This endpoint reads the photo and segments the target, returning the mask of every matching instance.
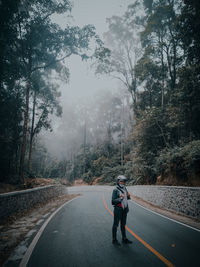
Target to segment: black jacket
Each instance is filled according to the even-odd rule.
[[[121,196],[120,198],[122,191],[121,193],[118,185],[113,191],[112,196],[112,206],[113,204],[116,208],[117,206],[117,204],[121,203]],[[127,194],[127,199],[131,199],[130,198]],[[127,208],[129,211],[128,205]],[[125,190],[127,191],[126,187]]]

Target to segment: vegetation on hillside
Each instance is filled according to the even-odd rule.
[[[101,183],[114,183],[115,177],[122,173],[128,177],[130,184],[200,185],[200,40],[200,2],[196,0],[154,0],[134,1],[122,16],[114,16],[108,19],[108,31],[104,36],[104,46],[98,38],[91,25],[81,28],[68,26],[64,31],[50,20],[51,14],[71,11],[70,1],[64,0],[60,6],[55,0],[48,1],[38,0],[26,7],[19,2],[1,1],[1,41],[0,106],[1,117],[0,128],[0,150],[0,164],[1,180],[23,182],[23,173],[37,177],[65,177],[71,182],[80,178],[90,184],[97,180]],[[54,113],[61,116],[61,108],[58,101],[59,93],[50,78],[52,73],[69,75],[69,71],[61,59],[66,58],[74,53],[86,58],[89,42],[93,37],[97,44],[93,59],[97,75],[109,75],[122,82],[123,91],[112,93],[104,93],[96,98],[90,106],[77,105],[70,117],[66,122],[66,133],[71,131],[72,141],[64,159],[53,158],[37,136],[42,129],[51,129],[49,114]],[[25,157],[28,150],[30,155]]]

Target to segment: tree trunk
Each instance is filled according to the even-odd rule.
[[[124,164],[124,99],[123,102],[122,108],[121,121],[121,139],[120,150],[121,166],[125,165]]]
[[[28,123],[29,111],[29,103],[30,85],[30,77],[29,77],[26,84],[26,98],[24,114],[24,118],[23,133],[22,145],[21,152],[20,162],[19,173],[20,183],[23,184],[24,184],[24,168],[25,158],[26,150],[27,132]]]
[[[85,117],[84,132],[84,141],[83,139],[84,143],[83,146],[84,144],[84,155],[83,170],[83,175],[85,173],[86,169],[86,149],[87,135],[87,128],[86,121],[86,117]]]
[[[120,152],[121,156],[120,154],[121,162],[121,166],[123,166],[123,160],[124,156],[123,149],[124,148],[123,144],[123,140],[121,139],[120,149],[121,153]]]
[[[36,99],[36,92],[34,92],[33,106],[32,119],[31,131],[30,136],[29,152],[28,165],[28,171],[30,171],[31,167],[32,151],[33,141],[34,135],[34,131],[35,115]]]
[[[163,47],[162,50],[161,55],[162,69],[162,84],[161,99],[161,105],[163,109],[164,103],[164,74],[165,76],[164,71],[164,60],[163,51]]]

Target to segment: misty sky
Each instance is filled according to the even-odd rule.
[[[93,94],[98,90],[105,89],[109,89],[117,86],[118,82],[113,80],[106,76],[98,77],[94,75],[94,71],[95,70],[91,69],[90,62],[82,62],[78,56],[71,56],[68,60],[68,66],[70,70],[70,83],[66,85],[63,85],[61,89],[62,93],[62,103],[65,104],[65,99],[77,98],[77,97],[81,98]],[[73,20],[74,24],[81,27],[87,24],[92,24],[96,27],[96,31],[99,36],[102,37],[102,34],[107,31],[106,18],[110,17],[114,15],[121,15],[126,9],[129,4],[133,3],[133,0],[73,0],[74,7],[72,11]],[[66,20],[63,18],[58,20],[59,24],[64,25]]]
[[[78,100],[91,101],[92,96],[103,90],[112,90],[120,87],[119,82],[110,78],[107,76],[95,76],[94,71],[91,67],[91,62],[82,62],[78,56],[71,56],[67,61],[67,65],[70,71],[70,82],[67,84],[60,84],[60,90],[62,94],[61,99],[61,104],[63,108],[63,117],[59,119],[54,117],[53,121],[53,133],[47,132],[43,133],[48,149],[51,153],[57,150],[61,151],[63,146],[62,142],[64,133],[61,133],[63,121],[66,117],[66,114],[73,102]],[[134,0],[75,0],[73,1],[74,6],[72,10],[72,23],[81,27],[88,24],[92,24],[95,26],[97,34],[102,38],[104,32],[108,30],[106,22],[106,19],[114,15],[122,15],[126,10],[128,5],[134,2]],[[55,21],[61,26],[64,27],[69,20],[64,16],[55,17]]]

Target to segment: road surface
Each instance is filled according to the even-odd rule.
[[[195,267],[200,266],[200,232],[165,218],[143,208],[132,201],[129,201],[129,211],[127,223],[128,228],[127,237],[133,241],[133,244],[127,245],[123,244],[119,247],[114,246],[111,242],[112,240],[111,231],[113,219],[112,214],[111,197],[112,191],[110,187],[98,186],[90,187],[75,187],[69,188],[69,192],[74,193],[81,193],[82,195],[63,206],[48,223],[38,240],[33,243],[31,248],[20,266],[37,267],[116,267],[120,266],[133,267],[145,267],[166,266]],[[118,230],[118,240],[121,241],[121,234]]]

